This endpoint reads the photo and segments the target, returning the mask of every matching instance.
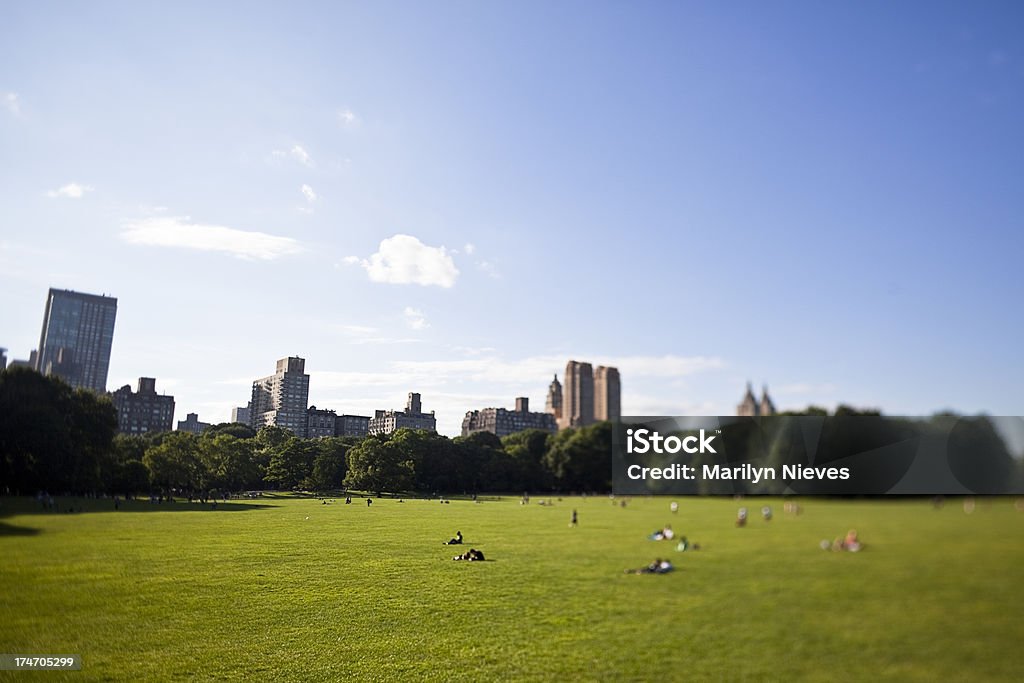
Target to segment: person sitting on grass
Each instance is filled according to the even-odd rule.
[[[747,517],[747,507],[741,507],[738,511],[736,521],[736,527],[743,527],[746,525]]]
[[[840,550],[843,550],[851,552],[859,552],[863,546],[858,537],[857,531],[854,529],[850,529],[844,539],[840,543]]]
[[[447,545],[461,545],[463,542],[463,537],[461,531],[457,531],[456,537],[452,538],[445,543]]]
[[[865,546],[860,542],[856,529],[852,529],[843,537],[837,537],[830,545],[826,539],[821,542],[822,549],[839,552],[843,551],[854,552],[859,552]]]
[[[654,562],[644,567],[633,569],[628,569],[624,570],[624,573],[631,574],[664,574],[670,572],[674,569],[673,565],[667,560],[657,558]]]
[[[453,561],[484,561],[484,554],[479,550],[472,548],[464,554],[453,557]]]
[[[677,552],[684,552],[688,550],[699,550],[701,546],[697,543],[693,543],[689,542],[686,536],[682,536],[676,548]]]

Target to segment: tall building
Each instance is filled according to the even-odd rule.
[[[241,423],[247,425],[251,423],[251,403],[245,407],[236,407],[232,408],[231,417],[231,421],[234,423]]]
[[[592,367],[590,363],[569,360],[567,364],[564,375],[564,389],[562,407],[562,417],[559,423],[560,428],[585,426],[594,423],[594,384]]]
[[[597,366],[594,370],[594,418],[598,421],[612,421],[621,419],[621,392],[619,372],[615,367]]]
[[[763,416],[771,416],[776,414],[776,408],[768,393],[767,385],[764,385],[760,405],[760,414]]]
[[[188,413],[186,420],[177,422],[177,431],[189,432],[195,434],[200,434],[207,429],[211,427],[211,424],[199,421],[197,413]]]
[[[421,398],[419,393],[409,393],[405,411],[383,410],[376,410],[373,418],[369,419],[368,430],[369,435],[388,434],[402,428],[406,428],[424,430],[436,432],[436,420],[433,410],[428,414],[422,412],[421,405]]]
[[[142,377],[138,379],[137,390],[134,394],[128,384],[110,394],[118,416],[118,431],[127,434],[140,434],[148,432],[158,432],[171,431],[175,404],[173,396],[156,394],[155,379]]]
[[[516,407],[514,411],[510,411],[503,408],[488,408],[467,412],[464,418],[462,426],[462,436],[467,436],[472,433],[483,431],[490,432],[500,437],[517,432],[529,429],[539,429],[551,432],[557,431],[555,416],[548,412],[530,412],[528,398],[519,396],[516,400]]]
[[[297,357],[288,357],[277,361],[276,374],[254,381],[252,388],[250,426],[257,430],[264,426],[276,426],[287,429],[297,436],[306,437],[309,376],[304,370],[304,359]]]
[[[760,403],[755,397],[753,393],[751,383],[748,382],[745,394],[741,402],[736,409],[737,416],[749,417],[770,416],[776,414],[776,408],[768,393],[767,386],[764,386]]]
[[[50,288],[48,294],[37,356],[33,368],[44,374],[58,376],[75,388],[84,388],[103,393],[106,389],[117,304],[116,298]]]
[[[335,410],[318,409],[314,406],[310,406],[307,410],[307,418],[306,437],[311,439],[316,438],[331,437],[335,436],[335,431],[337,416]]]
[[[335,425],[335,436],[367,436],[369,429],[369,423],[371,418],[367,416],[347,415],[337,415]]]
[[[6,356],[7,348],[0,348],[0,370],[6,369],[7,365],[7,354]]]
[[[562,387],[557,377],[556,373],[549,387],[546,400],[545,411],[554,416],[556,422],[562,418],[562,406],[563,398]]]

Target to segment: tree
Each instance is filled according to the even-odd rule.
[[[551,488],[552,483],[551,476],[544,466],[544,458],[553,435],[546,431],[537,428],[514,433],[502,438],[503,449],[511,461],[512,465],[508,485],[504,490],[513,491],[533,491]]]
[[[71,488],[80,491],[90,490],[95,491],[101,487],[100,470],[100,463],[110,452],[118,424],[116,411],[109,397],[101,397],[90,391],[83,389],[79,389],[74,392],[72,399],[73,408],[70,415],[70,437],[73,453],[68,464],[68,474],[72,483]]]
[[[1011,492],[1018,466],[988,416],[962,417],[956,420],[949,432],[947,447],[950,468],[957,480],[973,492],[981,494],[1001,494]]]
[[[175,431],[167,435],[160,444],[147,449],[143,461],[149,470],[152,484],[158,488],[168,492],[175,490],[186,492],[190,495],[198,491],[206,476],[205,468],[199,457],[198,437],[188,432]]]
[[[545,465],[552,475],[556,487],[561,490],[590,491],[605,491],[611,489],[612,457],[611,453],[612,435],[611,422],[600,422],[586,427],[564,430],[555,435],[544,458]]]
[[[315,442],[292,436],[277,450],[271,455],[265,476],[266,481],[274,484],[283,489],[293,489],[305,486],[312,472],[314,459],[318,450]]]
[[[240,439],[225,431],[211,435],[206,431],[199,440],[199,455],[205,470],[204,489],[222,491],[237,491],[258,486],[263,474],[253,457],[253,446],[252,439]]]
[[[507,483],[512,473],[512,463],[504,452],[501,440],[493,433],[482,431],[473,433],[467,436],[454,439],[462,465],[463,489],[470,491],[507,489]]]
[[[99,484],[100,462],[110,450],[116,423],[116,414],[109,400],[83,390],[75,391],[58,378],[44,376],[30,369],[17,367],[0,372],[0,480],[6,489],[15,492],[29,492],[40,489],[74,492],[95,491]]]
[[[334,437],[321,439],[315,442],[317,448],[317,452],[314,458],[312,472],[309,478],[310,487],[314,490],[329,490],[341,487],[347,471],[347,452],[350,447],[347,441],[341,438]]]
[[[348,469],[344,482],[345,487],[355,489],[373,491],[379,494],[385,491],[404,491],[413,489],[415,478],[415,467],[409,449],[394,445],[388,440],[377,437],[368,437],[359,444],[350,449],[348,453]]]
[[[103,488],[107,493],[114,494],[132,495],[149,489],[150,478],[149,471],[143,462],[145,452],[151,444],[151,439],[141,435],[116,434],[111,449],[100,461],[100,478]]]
[[[250,439],[256,437],[256,431],[246,424],[238,422],[232,423],[221,423],[211,426],[203,432],[203,436],[208,436],[212,437],[221,434],[228,434],[239,439]]]

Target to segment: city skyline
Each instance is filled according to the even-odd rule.
[[[309,404],[360,415],[403,405],[408,391],[419,391],[438,417],[438,432],[455,436],[466,412],[524,396],[543,406],[548,381],[572,357],[621,370],[623,414],[731,414],[746,382],[769,383],[778,410],[843,403],[913,416],[943,410],[1019,414],[1024,368],[1016,359],[1024,325],[1014,313],[1022,286],[1019,182],[1024,54],[1020,6],[785,7],[639,4],[627,13],[614,5],[569,3],[546,7],[398,4],[400,10],[312,3],[302,12],[262,5],[244,13],[187,2],[170,10],[114,3],[50,10],[24,4],[7,8],[0,35],[0,279],[3,316],[0,343],[13,361],[36,349],[47,288],[107,293],[119,299],[107,390],[153,376],[184,412],[226,422],[273,359],[299,355],[310,363]]]

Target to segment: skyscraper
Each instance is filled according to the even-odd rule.
[[[44,374],[58,376],[73,387],[102,392],[106,389],[117,304],[116,298],[50,288],[48,294],[37,357],[33,368]]]
[[[436,432],[436,420],[433,410],[429,414],[422,412],[421,394],[413,392],[409,392],[405,411],[383,410],[376,410],[374,417],[369,419],[367,428],[369,435],[389,434],[399,429],[406,428]]]
[[[500,437],[529,429],[538,429],[551,432],[557,431],[556,419],[550,412],[530,412],[528,398],[524,397],[517,397],[515,411],[510,411],[503,408],[488,408],[466,412],[462,426],[462,436],[467,436],[475,432],[485,431],[490,432]]]
[[[585,426],[594,423],[594,383],[592,365],[589,363],[570,360],[567,364],[564,375],[564,388],[562,406],[562,417],[559,423],[560,428]]]
[[[619,372],[615,367],[598,366],[594,371],[594,417],[596,421],[617,420],[621,417],[621,393]]]
[[[171,431],[175,406],[174,396],[157,394],[155,387],[155,378],[139,378],[136,392],[132,393],[130,385],[125,385],[112,393],[111,397],[118,416],[118,431],[125,434],[140,434],[150,432],[164,432]]]
[[[232,408],[231,421],[233,423],[251,424],[251,404],[244,407],[236,407]]]
[[[309,384],[309,375],[304,372],[304,359],[297,357],[288,357],[277,361],[276,374],[257,380],[253,382],[250,409],[250,424],[255,430],[265,426],[278,426],[289,430],[297,436],[305,438],[307,430],[307,411]]]
[[[562,387],[558,379],[556,373],[549,387],[546,400],[545,411],[554,416],[556,422],[561,419],[562,415],[563,392]]]

